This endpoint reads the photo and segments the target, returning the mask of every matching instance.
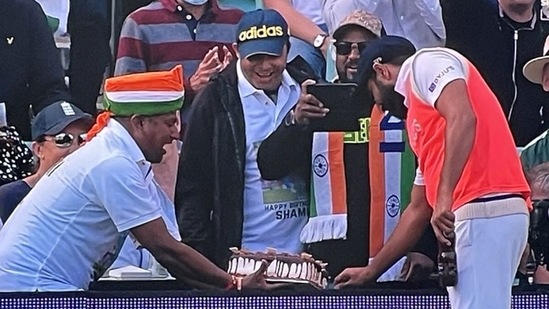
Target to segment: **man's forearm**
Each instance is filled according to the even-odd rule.
[[[471,151],[474,142],[476,131],[476,119],[474,115],[462,115],[453,119],[447,119],[445,134],[445,139],[444,160],[442,168],[440,181],[437,194],[438,198],[445,197],[452,197],[455,188],[460,178]]]
[[[176,243],[173,247],[161,250],[155,256],[160,263],[164,266],[177,278],[186,281],[195,286],[203,288],[212,286],[219,288],[225,288],[231,281],[231,276],[227,273],[219,268],[195,250],[184,244],[179,243],[174,240]]]
[[[380,252],[375,256],[370,265],[370,268],[375,271],[376,278],[382,274],[414,247],[424,233],[425,229],[429,223],[431,211],[428,205],[421,206],[417,207],[411,204],[403,213],[399,222],[391,236]]]
[[[198,289],[212,290],[216,289],[225,288],[229,285],[227,285],[224,287],[220,287],[216,285],[212,285],[195,280],[187,277],[188,278],[178,279],[184,282],[190,286],[195,288]]]

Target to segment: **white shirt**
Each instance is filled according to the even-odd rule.
[[[388,35],[394,35],[404,37],[408,39],[414,44],[417,49],[428,47],[444,46],[446,37],[445,29],[442,17],[442,10],[438,0],[321,0],[324,20],[329,28],[330,34],[334,32],[345,17],[355,10],[362,9],[374,14],[382,21],[385,30]]]
[[[447,84],[458,79],[466,79],[467,73],[467,67],[465,58],[460,54],[450,49],[444,48],[426,48],[419,51],[411,57],[406,60],[401,67],[395,86],[395,91],[406,97],[407,91],[407,82],[411,76],[413,90],[422,100],[434,108],[437,100]],[[416,176],[414,181],[414,185],[425,186],[421,165],[416,171]],[[409,101],[405,99],[404,104],[409,107]]]
[[[246,162],[245,166],[244,211],[242,248],[254,251],[265,251],[269,246],[282,252],[299,253],[303,250],[299,238],[301,231],[307,220],[308,197],[304,182],[295,177],[288,177],[279,181],[266,181],[262,179],[257,164],[257,153],[260,143],[268,137],[282,122],[285,116],[298,101],[300,94],[300,85],[291,78],[286,70],[283,73],[276,104],[261,90],[254,88],[246,79],[241,70],[239,60],[237,66],[238,89],[241,99],[243,108],[246,134]]]
[[[295,10],[303,15],[317,25],[320,25],[324,24],[324,20],[323,20],[320,2],[317,0],[292,0],[292,5]]]
[[[151,253],[146,249],[141,246],[131,233],[126,238],[126,239],[117,258],[109,269],[115,269],[131,265],[145,269],[151,269],[153,266],[153,261],[154,259]],[[162,217],[170,234],[179,241],[181,241],[178,224],[176,219],[175,208],[172,202],[160,186],[155,180],[153,175],[152,181],[155,187],[153,193],[160,202],[162,209]]]
[[[157,187],[152,180],[151,165],[146,160],[132,137],[116,120],[112,120],[94,139],[54,166],[36,185],[15,210],[0,233],[0,291],[60,291],[85,290],[93,278],[101,275],[113,262],[130,229],[159,218],[162,214],[161,202],[156,194]]]

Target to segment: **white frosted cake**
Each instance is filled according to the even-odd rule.
[[[310,284],[319,289],[326,289],[328,282],[328,274],[325,268],[327,264],[314,259],[311,255],[304,253],[297,255],[292,255],[285,253],[278,253],[273,249],[269,249],[267,253],[261,252],[251,252],[244,250],[239,250],[236,248],[230,248],[233,254],[229,260],[228,273],[237,276],[245,276],[255,272],[260,266],[262,260],[266,260],[269,264],[265,274],[266,280],[271,282],[300,283]]]

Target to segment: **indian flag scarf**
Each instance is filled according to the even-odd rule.
[[[347,232],[347,202],[344,151],[344,143],[364,143],[369,142],[369,172],[371,193],[370,208],[370,221],[367,228],[370,228],[370,256],[375,256],[387,240],[396,226],[402,212],[410,201],[410,194],[415,172],[415,160],[408,143],[404,123],[399,119],[384,114],[379,108],[374,107],[371,118],[361,119],[361,131],[344,133],[340,132],[315,132],[313,137],[311,194],[310,205],[310,219],[302,231],[300,240],[304,243],[311,243],[334,239],[345,239]]]
[[[300,238],[302,243],[311,243],[334,239],[345,239],[347,232],[347,195],[344,156],[344,143],[368,143],[368,134],[369,118],[359,119],[361,130],[356,132],[315,132],[313,136],[312,159],[311,194],[309,212],[309,221],[303,229]]]
[[[371,196],[370,211],[370,234],[369,249],[370,257],[377,255],[396,227],[402,213],[410,201],[410,195],[415,175],[415,158],[409,146],[404,121],[390,115],[385,115],[377,105],[372,111],[371,117],[369,155]]]

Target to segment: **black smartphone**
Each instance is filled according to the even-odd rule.
[[[367,108],[363,101],[356,97],[357,84],[351,83],[321,83],[307,86],[307,92],[315,96],[324,106],[330,110],[323,119],[311,119],[310,125],[313,131],[342,131],[346,132],[359,131],[360,129],[359,118],[368,117]]]

